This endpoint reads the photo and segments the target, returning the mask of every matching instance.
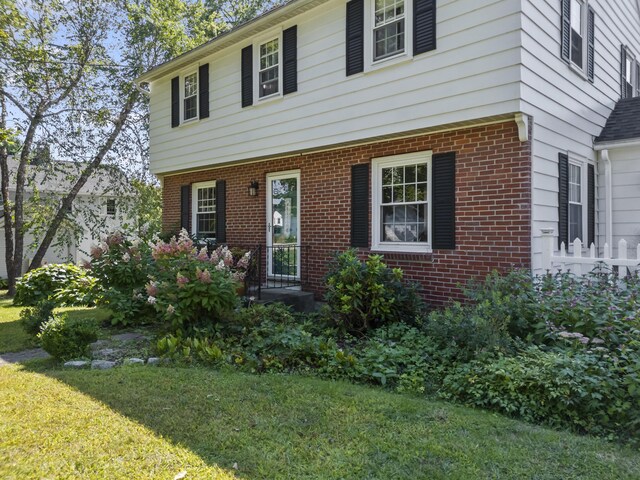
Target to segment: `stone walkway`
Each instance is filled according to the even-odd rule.
[[[20,363],[31,360],[49,358],[50,356],[44,350],[40,348],[25,350],[24,351],[0,354],[0,367],[16,363]]]

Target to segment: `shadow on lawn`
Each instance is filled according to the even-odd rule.
[[[426,445],[415,438],[427,438],[430,426],[446,421],[447,414],[432,415],[425,412],[423,401],[339,383],[322,382],[298,377],[258,376],[222,373],[198,368],[127,367],[101,372],[89,371],[47,370],[32,364],[33,371],[58,379],[177,444],[187,447],[209,465],[229,469],[238,466],[237,474],[246,478],[412,478],[434,475],[440,479],[451,459],[438,455],[424,455]],[[452,450],[457,449],[457,427],[438,440],[446,444],[451,441]]]

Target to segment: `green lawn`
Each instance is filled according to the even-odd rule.
[[[12,303],[12,299],[6,296],[6,291],[0,292],[0,353],[14,352],[35,347],[34,343],[31,337],[25,333],[20,325],[19,319],[19,315],[23,307],[15,307]],[[88,314],[99,321],[103,321],[110,317],[110,311],[103,309],[90,309],[79,307],[67,307],[56,310],[62,312],[67,312],[70,317],[77,317],[84,316]]]
[[[15,366],[0,368],[0,478],[173,479],[180,471],[187,471],[187,479],[201,478],[290,479],[494,479],[640,479],[640,453],[605,441],[540,428],[488,413],[360,386],[292,376],[257,376],[195,368],[131,367],[105,371],[51,369],[41,362],[28,369]]]

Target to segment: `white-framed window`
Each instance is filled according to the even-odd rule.
[[[569,210],[568,214],[569,226],[569,240],[570,246],[578,238],[584,243],[586,239],[584,234],[586,222],[586,209],[584,203],[585,194],[584,189],[585,182],[583,178],[583,173],[585,169],[583,164],[575,161],[569,161]]]
[[[365,0],[365,37],[364,41],[365,55],[365,71],[369,71],[412,58],[413,32],[413,2],[406,0]]]
[[[621,66],[622,72],[622,98],[630,98],[638,95],[640,87],[640,78],[638,78],[638,72],[637,61],[633,53],[628,48],[623,46],[624,52],[623,58],[624,62]]]
[[[192,229],[194,234],[199,238],[216,238],[216,181],[196,183],[192,184]]]
[[[572,65],[583,71],[586,63],[586,53],[587,7],[586,2],[582,0],[570,0],[570,58]]]
[[[406,30],[405,25],[405,0],[374,0],[373,17],[373,60],[376,61],[380,60],[403,53],[405,49]]]
[[[281,80],[281,40],[280,36],[278,36],[258,44],[258,80],[257,84],[258,90],[258,98],[260,99],[278,95],[282,91],[280,86]]]
[[[182,103],[182,118],[183,122],[196,119],[198,118],[198,72],[196,71],[187,74],[183,76]]]
[[[431,152],[416,153],[377,158],[372,160],[372,249],[384,251],[423,252],[431,252]]]
[[[116,200],[114,199],[107,199],[106,202],[106,215],[109,217],[115,218],[116,214]]]

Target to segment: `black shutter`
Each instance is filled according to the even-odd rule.
[[[241,79],[242,101],[242,107],[244,108],[253,104],[253,65],[252,44],[242,49],[241,56]]]
[[[369,164],[352,165],[351,200],[351,246],[356,247],[368,247],[369,233]]]
[[[190,205],[191,189],[191,185],[182,185],[181,188],[181,197],[180,214],[180,226],[189,232],[190,232],[189,223],[190,225]]]
[[[456,249],[455,234],[455,152],[439,154],[433,155],[432,165],[433,203],[432,210],[433,214],[432,225],[432,241],[434,249]]]
[[[587,75],[588,79],[592,82],[594,81],[595,62],[595,14],[593,9],[590,7],[588,8],[587,27]]]
[[[621,98],[626,98],[626,90],[627,92],[626,85],[626,50],[624,45],[621,45],[621,64],[620,71],[621,93]]]
[[[569,63],[570,61],[571,33],[570,14],[570,0],[561,0],[561,58]]]
[[[568,239],[569,235],[568,228],[569,192],[569,170],[568,155],[560,152],[559,157],[559,178],[558,217],[558,249],[563,242],[567,248],[568,246]]]
[[[346,3],[346,74],[347,76],[364,71],[364,0],[352,0]]]
[[[283,31],[283,94],[286,95],[297,91],[297,26],[293,26]]]
[[[199,66],[198,84],[199,88],[199,118],[201,119],[209,117],[209,63]]]
[[[171,127],[174,128],[180,125],[180,92],[179,77],[174,77],[171,81]]]
[[[588,223],[587,246],[588,247],[595,243],[595,169],[594,165],[588,165],[588,169],[587,171],[588,177],[587,182],[588,190],[587,194],[588,200],[587,210],[588,214]]]
[[[413,36],[414,46],[413,44],[414,55],[416,55],[436,49],[436,0],[414,0],[414,23]]]
[[[216,180],[216,243],[226,243],[226,182],[223,180]]]

